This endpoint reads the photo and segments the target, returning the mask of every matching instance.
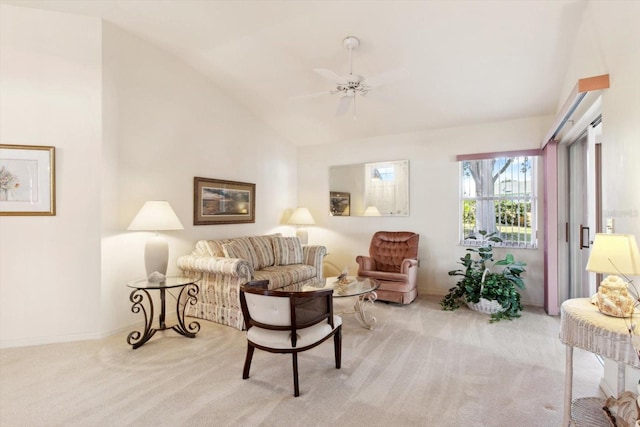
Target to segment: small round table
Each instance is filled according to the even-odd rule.
[[[640,369],[640,359],[632,344],[632,340],[629,333],[630,319],[612,317],[599,312],[598,308],[590,302],[590,298],[575,298],[564,301],[561,306],[561,319],[560,340],[566,347],[565,388],[565,394],[563,427],[571,425],[588,426],[597,426],[610,425],[602,409],[604,405],[604,399],[587,397],[574,400],[572,396],[573,366],[573,348],[577,347],[610,359],[618,363],[618,397],[624,390],[625,364]]]
[[[377,280],[369,278],[361,277],[348,276],[346,284],[339,284],[336,277],[330,277],[326,278],[324,286],[316,286],[310,285],[296,290],[303,291],[308,291],[324,289],[334,289],[333,298],[357,297],[356,301],[353,307],[353,311],[348,313],[354,313],[357,319],[364,328],[373,329],[377,319],[366,312],[367,303],[372,305],[377,298],[376,290],[379,288],[380,284]]]
[[[200,329],[200,323],[193,321],[187,325],[184,320],[187,304],[196,305],[199,288],[196,282],[200,280],[200,277],[193,278],[182,276],[167,276],[164,281],[154,282],[143,279],[128,283],[127,286],[134,289],[130,295],[130,300],[133,304],[131,310],[134,314],[142,311],[145,318],[144,332],[132,331],[127,338],[127,342],[136,349],[144,344],[159,330],[171,329],[184,336],[194,338]],[[165,322],[166,314],[166,291],[176,299],[176,312],[178,324],[168,327]],[[154,308],[150,292],[156,290],[160,292],[160,314],[158,320],[158,328],[153,328]],[[180,290],[177,297],[171,293],[171,289]]]

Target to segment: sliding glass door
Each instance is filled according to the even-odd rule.
[[[592,242],[600,227],[596,219],[600,216],[600,186],[598,182],[600,175],[599,157],[596,152],[599,136],[601,132],[601,125],[598,119],[597,124],[590,125],[580,137],[567,148],[568,193],[567,204],[568,211],[566,231],[567,235],[568,265],[568,278],[565,298],[587,297],[592,295],[596,292],[595,279],[585,270],[589,255]]]

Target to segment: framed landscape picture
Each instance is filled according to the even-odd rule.
[[[333,216],[350,216],[350,193],[342,192],[338,192],[330,191],[330,214]]]
[[[237,223],[255,223],[255,184],[198,177],[194,177],[194,225],[230,224]]]
[[[0,215],[7,216],[50,216],[55,215],[55,148],[51,146],[37,146],[0,144]]]

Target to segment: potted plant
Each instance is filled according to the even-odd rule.
[[[468,248],[465,256],[460,259],[460,263],[466,268],[449,271],[448,275],[461,277],[457,283],[440,302],[442,309],[451,311],[459,308],[461,302],[465,303],[472,309],[491,314],[491,322],[519,317],[523,308],[521,304],[519,290],[526,288],[520,275],[525,271],[525,263],[516,261],[512,254],[506,254],[505,258],[494,262],[492,242],[499,242],[503,241],[494,233],[489,233],[482,230],[478,232],[482,237],[483,245],[477,248]],[[495,272],[491,270],[496,267],[502,267],[501,271]],[[466,238],[476,239],[475,235]]]

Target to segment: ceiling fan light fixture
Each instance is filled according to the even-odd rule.
[[[315,68],[314,71],[324,78],[331,81],[336,86],[327,93],[334,95],[341,95],[336,112],[336,116],[344,115],[351,107],[353,112],[353,118],[356,119],[356,99],[358,95],[363,96],[367,94],[374,86],[378,86],[379,83],[375,85],[369,84],[367,79],[361,75],[353,73],[352,55],[352,51],[360,46],[360,40],[354,36],[348,36],[343,39],[342,46],[348,50],[349,56],[349,74],[342,76],[329,69],[319,68]],[[317,94],[312,94],[309,96],[314,96]]]
[[[357,37],[353,36],[348,36],[343,39],[343,46],[348,49],[351,50],[360,46],[360,41]]]

